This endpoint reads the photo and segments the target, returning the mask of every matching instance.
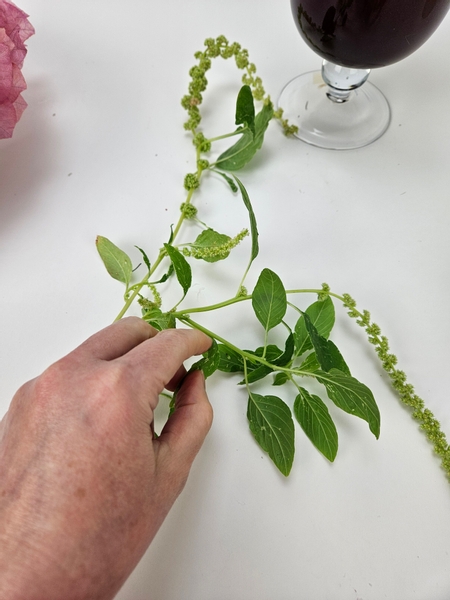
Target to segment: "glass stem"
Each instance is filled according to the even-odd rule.
[[[367,79],[370,73],[370,69],[355,69],[341,66],[324,60],[322,66],[322,77],[324,81],[328,86],[327,97],[332,101],[338,103],[343,103],[348,101],[351,96],[351,92],[361,86]]]

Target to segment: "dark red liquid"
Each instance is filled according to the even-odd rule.
[[[310,47],[321,56],[330,61],[344,66],[356,68],[371,68],[385,66],[400,60],[412,53],[428,39],[442,21],[450,6],[450,0],[291,0],[293,15],[300,33]]]

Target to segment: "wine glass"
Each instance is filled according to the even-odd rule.
[[[280,95],[279,104],[289,122],[298,126],[297,137],[315,146],[333,149],[348,149],[362,147],[379,138],[388,128],[391,114],[388,102],[380,90],[366,81],[372,68],[381,67],[397,62],[415,51],[429,38],[442,21],[450,7],[450,0],[290,0],[293,16],[300,34],[308,45],[323,58],[322,72],[312,72],[301,75],[287,84]]]

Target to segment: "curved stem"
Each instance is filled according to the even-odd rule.
[[[211,305],[208,305],[203,307],[191,308],[187,308],[173,313],[174,317],[179,319],[184,318],[184,316],[192,313],[196,313],[207,312],[230,306],[241,301],[249,300],[253,297],[250,295],[245,296],[237,296],[225,301]]]

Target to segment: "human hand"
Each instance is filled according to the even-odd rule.
[[[96,334],[18,391],[0,427],[0,600],[104,600],[113,598],[141,558],[185,483],[192,463],[212,423],[212,410],[205,392],[203,374],[197,370],[187,375],[182,361],[208,350],[210,339],[195,330],[168,330],[158,333],[141,319],[131,317],[118,322]],[[153,413],[162,389],[174,390],[178,387],[175,410],[157,439],[152,435]]]

